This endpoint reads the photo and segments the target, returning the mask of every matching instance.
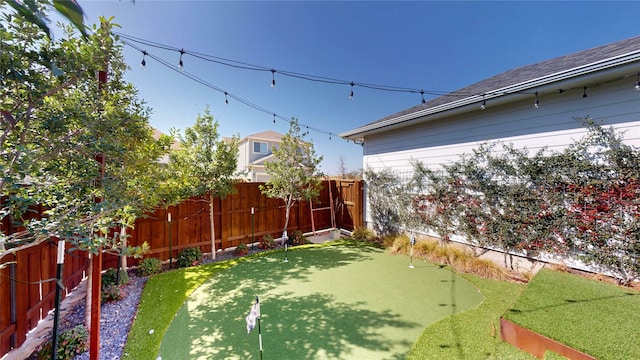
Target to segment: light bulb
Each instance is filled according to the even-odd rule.
[[[146,65],[146,61],[145,58],[147,54],[147,52],[143,50],[142,53],[143,53],[143,57],[141,63],[141,69],[144,70]]]
[[[275,88],[275,83],[276,85],[275,78],[275,74],[276,70],[275,69],[271,69],[272,74],[272,78],[271,87],[274,88]],[[275,120],[274,121],[275,123]]]

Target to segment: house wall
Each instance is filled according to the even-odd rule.
[[[577,118],[590,117],[607,125],[612,125],[626,132],[624,138],[627,143],[640,146],[640,92],[633,89],[633,84],[628,81],[619,81],[588,89],[588,98],[582,98],[582,89],[567,91],[561,94],[539,95],[540,105],[538,109],[533,108],[534,94],[517,95],[521,100],[510,104],[492,108],[489,101],[485,110],[480,110],[479,105],[463,115],[441,119],[366,137],[363,152],[364,156],[363,161],[364,168],[378,170],[385,168],[390,168],[400,172],[412,172],[412,161],[417,160],[433,168],[443,164],[457,160],[461,154],[468,153],[483,143],[500,141],[504,143],[511,143],[520,148],[527,147],[532,153],[546,146],[551,150],[561,150],[573,141],[580,138],[585,132],[584,128]]]
[[[587,89],[587,97],[583,99],[583,88],[568,90],[562,93],[539,95],[540,104],[538,109],[534,108],[534,94],[513,95],[522,98],[512,103],[492,107],[491,101],[487,101],[486,110],[481,110],[478,103],[461,115],[441,119],[366,137],[363,152],[363,168],[377,170],[388,168],[410,176],[413,170],[412,161],[420,161],[432,168],[457,160],[461,154],[469,153],[483,143],[500,141],[504,143],[511,143],[519,148],[527,148],[532,154],[544,147],[558,151],[579,138],[586,132],[578,118],[590,117],[606,125],[612,125],[625,132],[624,139],[626,143],[640,147],[640,91],[634,91],[632,78],[603,84]],[[367,222],[371,220],[367,211]]]
[[[252,139],[248,141],[249,145],[249,162],[252,162],[270,154],[272,154],[272,149],[273,145],[278,145],[279,143],[280,142],[276,142],[257,139]],[[257,153],[253,152],[253,150],[254,142],[258,142],[267,143],[268,145],[267,153]]]
[[[239,144],[239,146],[238,150],[239,150],[238,156],[237,169],[239,171],[245,171],[247,170],[248,158],[248,147],[250,142],[246,141]],[[251,179],[250,174],[246,174],[244,178]]]

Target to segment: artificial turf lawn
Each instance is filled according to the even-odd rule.
[[[446,318],[426,328],[411,350],[407,359],[423,360],[428,359],[456,359],[475,360],[492,359],[531,360],[537,358],[502,341],[500,335],[499,317],[510,307],[524,289],[524,285],[503,281],[482,279],[472,275],[466,274],[462,276],[476,286],[480,291],[484,298],[482,303],[473,308]]]
[[[138,307],[138,311],[131,328],[123,354],[123,358],[136,359],[155,359],[163,336],[173,317],[187,297],[206,280],[216,273],[236,264],[244,259],[238,259],[189,268],[180,269],[151,276],[146,284]]]
[[[260,357],[257,329],[247,335],[245,318],[256,296],[260,296],[262,315],[261,326],[265,359],[393,359],[404,358],[417,338],[429,324],[478,304],[482,298],[476,288],[448,270],[422,261],[415,262],[415,269],[409,269],[409,258],[405,256],[393,256],[376,247],[343,245],[306,248],[289,252],[289,262],[285,263],[281,252],[254,258],[218,273],[193,292],[178,312],[164,335],[159,354],[164,359],[256,359]]]
[[[511,321],[602,360],[627,359],[637,359],[640,354],[640,292],[610,284],[587,279],[576,275],[543,269],[531,280],[522,295],[505,316]]]

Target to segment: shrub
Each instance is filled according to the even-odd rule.
[[[381,242],[384,248],[391,248],[393,245],[395,241],[397,236],[393,234],[386,234],[381,238]]]
[[[116,284],[117,272],[116,268],[108,268],[102,275],[102,287],[113,285],[124,285],[129,282],[128,273],[124,269],[120,269],[120,275],[118,280],[118,284]]]
[[[369,229],[365,227],[357,227],[352,233],[352,238],[358,240],[369,241],[373,241],[376,237],[374,233]]]
[[[410,241],[409,236],[405,235],[407,234],[403,234],[401,235],[390,236],[393,240],[390,247],[390,251],[392,254],[403,253],[408,253],[408,252],[410,248]]]
[[[139,276],[148,276],[154,274],[160,273],[162,270],[162,265],[160,259],[149,257],[151,258],[146,258],[142,260],[142,261],[138,266],[137,271]]]
[[[116,285],[109,285],[105,287],[103,287],[101,294],[101,301],[102,303],[122,300],[123,296],[120,286]]]
[[[266,250],[270,249],[274,249],[276,246],[275,242],[273,238],[270,234],[267,234],[262,237],[258,246],[261,249]]]
[[[302,245],[307,243],[307,239],[306,238],[300,230],[294,230],[289,237],[289,243],[293,246]]]
[[[246,244],[242,243],[236,247],[236,248],[234,252],[236,256],[241,256],[245,255],[249,253],[249,250]]]
[[[177,263],[179,267],[185,267],[194,266],[198,264],[202,257],[202,251],[197,247],[193,247],[191,248],[187,248],[181,251],[178,255],[177,259]]]
[[[58,338],[58,346],[56,358],[60,360],[68,360],[73,359],[76,355],[84,353],[88,350],[88,332],[84,325],[77,325],[77,326],[62,333]],[[39,360],[47,360],[51,358],[53,343],[51,339],[44,344],[36,354],[36,358]]]

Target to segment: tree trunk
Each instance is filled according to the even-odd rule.
[[[287,231],[290,215],[290,210],[293,205],[293,203],[291,199],[289,198],[286,203],[285,222],[283,232],[283,236],[286,231]],[[286,241],[283,237],[283,245],[285,241]]]
[[[127,228],[124,224],[121,227],[121,244],[120,244],[123,250],[127,245]],[[127,257],[123,255],[120,255],[120,265],[123,270],[127,271]]]
[[[209,215],[211,233],[211,237],[212,255],[211,254],[212,260],[216,258],[215,232],[214,209],[214,200],[213,193],[209,193]]]

